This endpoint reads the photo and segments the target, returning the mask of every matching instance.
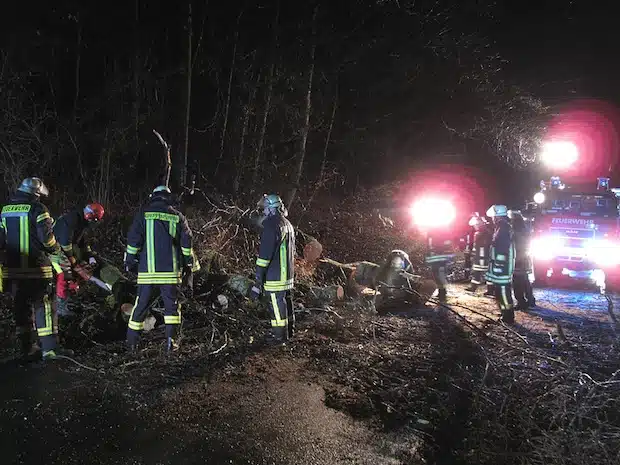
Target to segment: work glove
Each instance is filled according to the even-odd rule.
[[[257,286],[259,285],[254,285],[250,290],[249,296],[248,296],[250,300],[254,301],[258,299],[260,296],[262,292],[261,287]]]
[[[98,265],[97,264],[97,261],[94,256],[93,258],[92,256],[91,256],[88,261],[89,265],[94,266]]]

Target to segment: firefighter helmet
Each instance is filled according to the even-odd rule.
[[[281,198],[276,194],[264,194],[257,204],[257,207],[260,208],[276,209],[282,211],[285,209],[284,204]]]
[[[508,215],[508,211],[506,206],[504,205],[493,205],[486,211],[486,216],[493,218],[496,217],[507,217]]]
[[[101,221],[104,215],[104,208],[101,204],[97,203],[91,203],[86,205],[83,211],[84,217],[88,222],[97,222]]]
[[[38,197],[41,196],[49,196],[49,191],[41,179],[36,177],[30,177],[23,180],[18,188],[18,192],[19,191],[34,195]]]
[[[164,193],[165,194],[171,194],[171,190],[167,186],[163,185],[158,185],[152,192],[152,194]]]
[[[407,253],[401,250],[396,249],[390,253],[391,261],[391,267],[395,269],[406,269],[407,265],[410,261],[409,257]]]

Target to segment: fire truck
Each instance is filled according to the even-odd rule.
[[[617,283],[620,275],[620,222],[618,196],[620,189],[609,189],[609,178],[598,178],[598,184],[591,189],[575,189],[565,185],[559,177],[552,177],[549,182],[541,181],[541,189],[534,197],[534,202],[528,204],[526,210],[527,216],[532,223],[532,237],[530,252],[534,267],[534,280],[537,285],[544,285],[552,280],[567,279],[583,280],[598,287],[603,293],[607,283]]]

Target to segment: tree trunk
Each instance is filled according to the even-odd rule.
[[[244,116],[243,120],[239,151],[235,168],[236,172],[233,182],[233,190],[236,195],[239,191],[242,177],[246,166],[243,161],[245,152],[245,143],[248,131],[251,111],[252,106],[254,102],[260,80],[260,70],[258,70],[256,79],[248,97],[248,101],[244,106],[243,112]],[[251,77],[249,81],[254,81]],[[255,51],[255,60],[257,55]]]
[[[192,47],[193,34],[192,13],[192,3],[191,0],[188,3],[187,32],[187,50],[186,73],[186,95],[185,116],[183,140],[183,162],[180,173],[180,186],[185,186],[187,181],[188,161],[189,135],[189,129],[191,105],[192,75],[193,62]]]
[[[134,135],[135,151],[133,162],[130,166],[131,168],[135,168],[140,158],[140,148],[139,125],[141,92],[140,87],[140,72],[139,70],[141,66],[140,57],[140,37],[139,33],[140,17],[139,15],[140,11],[140,0],[135,0],[134,23],[134,45],[133,68],[133,91],[134,95],[133,110]]]
[[[276,11],[272,27],[271,62],[267,82],[267,86],[265,106],[257,148],[254,165],[252,182],[252,186],[256,186],[258,180],[260,165],[266,132],[267,123],[270,110],[273,90],[274,76],[276,61],[276,57],[278,45],[278,34],[280,7],[280,0],[277,0]]]
[[[318,179],[313,192],[307,204],[307,208],[309,208],[316,195],[318,191],[322,186],[325,181],[324,180],[329,145],[331,140],[331,136],[335,119],[338,103],[338,81],[336,81],[336,89],[333,103],[331,116],[328,131],[326,137],[324,148],[323,156],[322,160]]]
[[[81,74],[80,74],[82,51],[82,25],[80,21],[80,17],[79,13],[76,17],[77,28],[76,49],[77,47],[76,54],[75,77],[75,87],[74,102],[73,107],[74,117],[77,117],[77,109],[80,91]]]
[[[243,14],[243,9],[239,14],[237,20],[235,32],[234,43],[232,52],[231,65],[228,80],[227,94],[224,112],[224,119],[220,136],[220,145],[218,159],[214,174],[218,175],[219,169],[224,157],[224,150],[230,107],[232,89],[232,85],[236,62],[236,55],[238,44],[240,20]]]
[[[310,64],[308,80],[308,86],[306,94],[304,125],[302,131],[302,136],[293,187],[292,187],[288,197],[287,206],[290,211],[295,200],[301,179],[305,157],[307,141],[309,131],[311,110],[311,105],[312,91],[315,63],[316,41],[316,19],[318,11],[318,4],[314,9],[312,21],[312,42],[310,58]]]
[[[322,305],[327,304],[332,304],[343,300],[345,296],[344,290],[342,286],[338,285],[331,285],[324,287],[311,287],[308,293],[310,300],[317,303]]]

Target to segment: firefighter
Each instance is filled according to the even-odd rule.
[[[40,178],[32,177],[24,179],[1,213],[1,226],[5,253],[4,278],[13,298],[14,308],[14,315],[23,356],[27,359],[38,357],[38,348],[34,342],[33,327],[36,328],[43,360],[55,359],[58,355],[71,352],[60,349],[57,344],[58,327],[54,308],[51,302],[52,280],[52,263],[58,266],[61,272],[71,273],[70,265],[63,253],[53,233],[53,221],[46,206],[40,200],[41,196],[49,196],[49,191]]]
[[[487,280],[494,285],[496,301],[501,312],[501,317],[504,322],[509,324],[514,323],[514,313],[512,293],[512,284],[515,256],[515,250],[512,230],[509,222],[507,208],[503,205],[492,205],[485,214],[493,219],[494,228],[489,259],[489,267],[487,273]]]
[[[160,185],[153,190],[148,203],[134,218],[128,234],[125,262],[125,270],[138,272],[137,285],[137,296],[129,319],[127,335],[127,343],[130,351],[136,351],[154,290],[158,289],[164,304],[164,316],[166,340],[166,349],[168,353],[178,350],[181,320],[180,285],[191,276],[194,264],[194,255],[192,247],[192,234],[185,216],[172,206],[172,194],[167,186]]]
[[[479,286],[486,282],[486,273],[488,269],[488,262],[490,246],[492,235],[488,221],[476,212],[469,221],[469,225],[473,227],[475,231],[473,237],[471,254],[472,258],[472,269],[470,286],[465,289],[469,292],[476,292]]]
[[[507,213],[511,221],[514,238],[515,248],[515,265],[513,279],[513,288],[517,303],[517,310],[525,311],[531,308],[535,307],[535,300],[533,295],[533,291],[529,276],[532,272],[532,265],[528,250],[530,239],[530,231],[521,212],[511,210]]]
[[[438,298],[441,303],[447,302],[447,267],[449,263],[454,257],[453,249],[454,247],[454,242],[448,230],[444,228],[435,228],[426,232],[427,248],[427,253],[425,259],[425,263],[430,266],[432,274],[438,290]]]
[[[277,194],[265,194],[258,204],[258,208],[262,208],[265,218],[262,223],[263,228],[260,243],[258,256],[256,262],[256,284],[251,288],[250,296],[252,300],[257,300],[264,291],[266,295],[271,321],[271,329],[266,341],[271,344],[280,344],[293,336],[295,325],[295,319],[292,298],[292,291],[294,284],[295,234],[293,226],[286,217],[287,212],[282,200]]]
[[[98,203],[89,203],[83,208],[78,208],[67,212],[58,218],[54,226],[54,234],[77,275],[88,281],[86,262],[91,268],[97,265],[96,255],[87,240],[86,234],[89,227],[98,224],[104,217],[104,207]],[[56,309],[59,316],[72,316],[67,306],[70,283],[65,280],[65,274],[56,272]]]
[[[399,288],[411,289],[410,283],[408,278],[404,273],[413,274],[413,268],[409,256],[406,252],[397,249],[392,251],[387,257],[377,272],[373,281],[373,289],[378,291],[381,287],[380,295],[391,297],[402,294],[402,289],[396,289]],[[388,285],[386,289],[382,284]]]

